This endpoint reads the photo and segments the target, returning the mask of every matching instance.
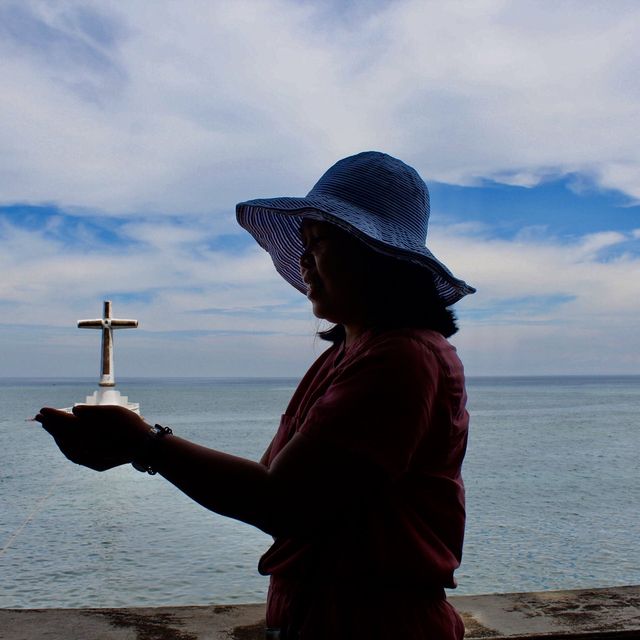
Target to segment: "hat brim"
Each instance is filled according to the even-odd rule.
[[[324,195],[311,197],[287,197],[249,200],[236,205],[237,222],[250,233],[261,247],[270,254],[277,272],[296,289],[306,294],[307,289],[300,275],[299,264],[304,249],[299,227],[304,218],[314,219],[334,224],[352,235],[377,252],[424,267],[431,272],[438,294],[446,307],[452,305],[464,296],[475,292],[474,288],[454,276],[446,266],[436,258],[430,250],[407,239],[406,235],[400,233],[394,234],[394,229],[381,229],[371,221],[371,214],[339,199]]]

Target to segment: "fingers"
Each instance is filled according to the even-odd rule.
[[[93,405],[79,404],[81,405],[76,405],[72,408],[72,412],[76,417],[83,418],[89,418],[96,415],[96,409],[98,413],[102,410],[104,410],[104,406],[97,405]]]
[[[73,408],[71,412],[49,408],[42,408],[35,418],[54,439],[64,455],[73,462],[98,471],[102,471],[129,462],[140,438],[146,435],[150,427],[135,413],[122,407],[107,405],[78,405]]]
[[[36,417],[38,418],[45,419],[60,417],[67,417],[70,415],[68,411],[47,407],[43,407],[40,411]]]
[[[76,420],[73,415],[66,411],[46,407],[41,409],[34,419],[39,422],[40,422],[44,429],[55,437],[61,430],[68,429]]]
[[[106,420],[116,418],[127,418],[138,415],[127,408],[115,405],[95,405],[79,404],[72,407],[72,413],[77,417],[83,419],[95,421],[100,420]]]
[[[73,408],[73,412],[46,407],[41,409],[35,418],[53,438],[65,457],[74,463],[88,467],[97,471],[103,471],[130,461],[130,457],[125,452],[121,452],[119,446],[115,448],[109,438],[105,438],[105,427],[113,422],[118,416],[117,407],[105,407],[82,406]]]

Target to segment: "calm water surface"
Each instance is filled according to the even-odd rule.
[[[640,377],[570,378],[472,378],[468,385],[472,425],[464,474],[467,487],[468,521],[464,562],[457,574],[460,594],[589,587],[640,583],[640,553],[637,533],[640,529]],[[82,399],[94,389],[92,381],[1,380],[0,385],[1,433],[0,607],[64,607],[228,603],[264,601],[267,580],[257,574],[256,563],[271,538],[249,526],[207,512],[160,478],[145,476],[126,466],[101,474],[67,463],[38,424],[24,421],[42,405],[67,406]],[[257,459],[267,445],[297,381],[277,380],[121,380],[118,387],[138,403],[147,419],[171,426],[180,435],[235,454]]]

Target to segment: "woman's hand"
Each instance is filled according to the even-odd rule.
[[[50,408],[43,408],[35,418],[52,436],[63,453],[69,460],[98,471],[103,471],[132,461],[152,428],[133,412],[123,407],[103,405],[101,406],[81,405],[73,408],[73,413]]]

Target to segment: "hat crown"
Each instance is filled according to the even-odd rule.
[[[415,170],[398,159],[380,152],[367,151],[341,160],[328,169],[308,194],[308,198],[328,197],[339,199],[352,205],[378,219],[386,228],[394,228],[412,242],[423,245],[426,240],[430,210],[429,192],[425,183]]]

